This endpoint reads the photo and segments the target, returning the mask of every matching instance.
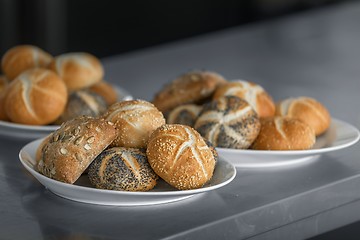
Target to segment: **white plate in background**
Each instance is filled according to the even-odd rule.
[[[91,186],[91,185],[86,174],[82,175],[74,184],[69,184],[51,179],[37,172],[35,168],[35,156],[37,148],[43,139],[39,139],[29,143],[22,148],[19,154],[19,157],[22,164],[38,181],[52,192],[62,197],[72,200],[86,203],[106,205],[132,206],[160,204],[183,200],[202,193],[217,189],[226,185],[232,181],[236,175],[236,171],[235,167],[226,161],[219,159],[216,166],[212,179],[202,188],[190,190],[177,190],[166,183],[162,180],[159,180],[157,186],[152,190],[145,192],[133,192],[97,189]]]
[[[230,162],[236,167],[273,167],[285,165],[295,164],[310,160],[317,158],[321,154],[349,147],[357,142],[360,136],[358,129],[351,125],[343,121],[335,119],[332,119],[331,125],[327,131],[316,139],[316,142],[312,149],[306,150],[283,151],[279,150],[274,151],[270,150],[231,149],[223,148],[215,148],[218,152],[219,156]]]
[[[0,120],[0,137],[7,137],[17,139],[31,140],[41,138],[46,136],[54,131],[60,127],[59,125],[45,125],[41,126],[37,125],[28,125],[3,121]],[[117,86],[113,86],[117,93],[119,101],[124,100],[132,100],[132,95],[124,89]]]

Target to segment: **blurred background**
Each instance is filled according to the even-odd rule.
[[[165,43],[223,29],[259,21],[264,21],[296,12],[317,8],[336,3],[341,0],[227,0],[167,1],[163,0],[151,1],[78,0],[74,1],[66,0],[0,0],[0,51],[1,57],[7,49],[18,44],[34,44],[54,55],[67,52],[82,51],[89,52],[101,58]]]

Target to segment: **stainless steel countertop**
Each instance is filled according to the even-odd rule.
[[[64,199],[51,193],[27,173],[18,160],[18,151],[28,141],[1,138],[0,173],[0,239],[245,239],[302,239],[360,220],[360,144],[335,152],[322,155],[319,159],[292,166],[272,168],[238,168],[236,178],[227,186],[189,199],[169,204],[135,207],[102,206],[80,203]],[[228,79],[243,79],[259,83],[277,100],[287,97],[305,95],[315,97],[328,107],[333,117],[343,120],[360,128],[360,113],[358,109],[360,84],[360,3],[353,2],[340,4],[274,20],[269,22],[252,24],[114,57],[103,59],[107,80],[127,89],[136,98],[151,100],[155,92],[165,83],[182,73],[192,69],[208,69],[222,74]]]

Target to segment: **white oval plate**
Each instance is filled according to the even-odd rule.
[[[345,148],[355,144],[359,139],[360,135],[358,129],[351,125],[343,121],[335,119],[332,119],[331,125],[327,131],[316,139],[316,142],[312,149],[306,150],[282,151],[258,150],[254,150],[244,149],[244,150],[220,148],[216,148],[220,157],[225,159],[237,167],[271,167],[301,163],[310,160],[317,158],[321,154]]]
[[[2,136],[19,139],[27,139],[25,140],[36,139],[41,138],[46,136],[54,131],[59,128],[59,125],[51,125],[37,126],[21,124],[3,121],[0,120],[0,136]],[[118,94],[119,98],[119,100],[130,100],[133,98],[132,97],[126,90],[121,88],[117,86],[114,86],[114,87]]]
[[[236,171],[235,167],[226,161],[220,159],[217,163],[212,179],[202,188],[191,190],[177,190],[166,183],[162,180],[160,180],[155,188],[147,192],[133,192],[109,190],[97,189],[91,186],[91,185],[86,174],[82,175],[73,185],[51,179],[39,173],[34,169],[36,149],[37,149],[42,140],[43,139],[38,139],[27,144],[20,150],[19,157],[22,164],[38,181],[52,192],[62,197],[72,200],[86,203],[106,205],[135,206],[143,205],[162,204],[181,200],[189,198],[198,194],[207,192],[224,186],[231,182],[236,177]]]

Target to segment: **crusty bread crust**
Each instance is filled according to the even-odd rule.
[[[177,78],[163,87],[155,96],[152,102],[162,112],[166,113],[176,107],[183,104],[194,103],[198,103],[202,101],[207,98],[211,97],[217,86],[226,82],[226,80],[220,75],[216,73],[207,71],[194,71],[182,75]]]
[[[66,105],[68,96],[66,86],[60,77],[52,71],[47,69],[35,68],[26,71],[19,75],[16,79],[12,81],[7,90],[5,101],[5,110],[7,115],[11,121],[18,123],[33,125],[43,125],[51,123],[57,119],[64,110]]]
[[[94,159],[116,138],[116,130],[113,123],[110,122],[103,119],[98,119],[87,116],[83,116],[64,123],[61,127],[52,134],[48,142],[42,146],[42,154],[37,166],[39,172],[48,177],[60,181],[72,184],[76,181]]]
[[[320,135],[326,131],[329,127],[331,122],[331,117],[329,112],[326,107],[314,98],[306,97],[300,97],[296,98],[291,98],[285,99],[281,101],[276,104],[276,116],[286,116],[290,117],[295,118],[307,124],[314,129],[316,136]]]
[[[51,55],[43,50],[35,46],[29,45],[19,45],[9,49],[3,56],[1,64],[2,65],[2,69],[4,73],[9,80],[13,80],[20,74],[26,70],[33,68],[47,68],[50,63],[53,59]]]
[[[118,102],[109,107],[107,111],[103,116],[106,120],[113,122],[115,124],[118,131],[117,137],[114,141],[111,146],[114,147],[124,147],[141,148],[145,148],[150,135],[153,131],[165,123],[165,119],[163,115],[152,103],[142,100],[130,100],[128,101]]]
[[[261,128],[260,132],[258,136],[250,148],[260,150],[303,150],[310,149],[314,144],[316,139],[315,134],[312,128],[306,124],[296,119],[288,117],[272,117],[261,119]]]
[[[216,161],[212,152],[198,132],[192,128],[188,126],[176,124],[165,124],[152,133],[148,143],[147,152],[148,160],[151,166],[158,175],[168,183],[174,187],[181,190],[200,188],[211,179],[215,166]]]
[[[60,55],[54,58],[54,60],[50,63],[49,68],[58,74],[64,81],[69,91],[72,91],[88,87],[102,80],[104,75],[104,70],[102,65],[99,59],[91,54],[82,52],[75,52],[73,53],[68,53]]]

